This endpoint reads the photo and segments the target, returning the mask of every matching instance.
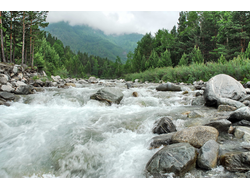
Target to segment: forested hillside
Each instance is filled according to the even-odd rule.
[[[125,63],[127,56],[126,56],[129,51],[133,51],[136,47],[138,41],[144,36],[140,34],[126,34],[118,36],[116,35],[106,35],[100,30],[96,30],[88,26],[84,25],[80,25],[72,26],[67,23],[62,21],[57,23],[50,23],[48,27],[44,29],[62,41],[64,45],[69,46],[75,52],[81,51],[86,53],[104,58],[108,57],[107,58],[115,62],[117,56],[119,56],[124,64]]]
[[[102,78],[118,78],[122,76],[122,63],[120,57],[116,56],[114,61],[112,61],[107,58],[103,58],[79,51],[76,54],[69,46],[65,46],[62,41],[41,29],[49,25],[46,21],[46,19],[48,12],[46,11],[0,11],[0,21],[1,43],[1,54],[0,52],[1,61],[4,62],[19,64],[30,67],[36,68],[39,70],[44,70],[48,76],[53,75],[59,75],[62,77],[88,77],[92,75]]]
[[[189,65],[192,63],[204,63],[214,61],[224,61],[232,59],[245,52],[250,40],[250,11],[191,11],[182,11],[179,15],[177,26],[173,26],[171,31],[164,29],[159,29],[154,38],[149,32],[139,41],[137,46],[134,51],[129,53],[127,62],[125,68],[127,68],[127,73],[144,71],[150,68],[173,66],[174,67],[178,65]]]
[[[102,49],[99,42],[105,46],[105,49],[112,49],[116,50],[117,54],[113,54],[113,60],[83,51],[74,51],[70,46],[65,44],[58,38],[47,32],[42,29],[47,27],[49,23],[46,22],[48,11],[0,11],[1,57],[1,61],[5,62],[25,65],[43,70],[49,75],[59,75],[62,77],[73,77],[84,78],[93,75],[100,78],[117,78],[124,77],[128,80],[133,80],[138,77],[144,80],[155,81],[159,80],[170,81],[178,81],[189,82],[202,79],[207,80],[213,74],[224,73],[229,74],[240,80],[245,80],[250,79],[250,60],[250,11],[207,11],[203,12],[199,11],[181,12],[178,21],[177,26],[173,26],[172,30],[161,29],[154,35],[147,33],[138,41],[136,46],[134,46],[134,41],[141,36],[133,34],[121,36],[110,36],[106,38],[103,32],[94,30],[88,27],[84,30],[81,28],[85,26],[65,27],[65,34],[69,34],[66,39],[77,46],[81,46],[78,41],[79,33],[89,36],[84,44],[92,47],[94,51],[107,52]],[[126,64],[123,64],[119,53],[126,51],[133,47],[136,47],[127,54],[127,59]],[[62,22],[56,24],[68,25]],[[91,38],[97,34],[98,38]],[[120,46],[125,48],[121,50]]]

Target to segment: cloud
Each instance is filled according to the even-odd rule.
[[[50,11],[46,20],[51,23],[62,21],[68,21],[70,25],[80,25],[84,24],[89,26],[95,29],[100,29],[106,34],[116,34],[118,35],[126,33],[139,33],[143,34],[151,32],[153,34],[157,32],[159,28],[160,29],[164,28],[170,30],[172,29],[174,25],[177,25],[177,21],[179,16],[179,11]]]

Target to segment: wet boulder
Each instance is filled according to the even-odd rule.
[[[92,99],[100,101],[107,102],[110,106],[113,103],[119,104],[123,97],[124,96],[120,89],[115,87],[105,87],[101,89],[97,91],[98,92],[90,96],[90,99]]]
[[[13,89],[11,84],[6,84],[8,85],[2,85],[0,88],[0,90],[6,92],[10,92],[14,91],[14,87]]]
[[[134,97],[138,97],[138,93],[137,92],[133,92],[132,94]]]
[[[250,121],[250,108],[245,106],[245,107],[240,108],[236,110],[232,113],[229,115],[228,120],[230,120],[232,122],[236,122],[241,120],[245,120]]]
[[[15,99],[15,95],[11,94],[13,93],[5,92],[0,92],[0,97],[6,100],[14,100]]]
[[[235,137],[239,139],[243,138],[244,141],[249,142],[250,142],[250,128],[248,127],[240,126],[236,126],[234,134]]]
[[[219,105],[217,110],[218,112],[222,112],[227,111],[225,112],[231,111],[235,111],[237,108],[233,106],[225,105]]]
[[[245,96],[246,96],[246,91],[242,84],[230,76],[225,74],[220,74],[213,77],[206,83],[206,87],[204,92],[204,96],[206,103],[207,106],[213,106],[217,107],[218,105],[218,99],[221,98],[226,98],[238,101],[239,100]]]
[[[204,125],[207,126],[211,126],[215,128],[220,132],[228,132],[229,128],[231,125],[232,124],[229,120],[225,119],[213,119],[208,123]]]
[[[14,92],[16,94],[20,94],[24,95],[31,94],[33,93],[34,87],[31,85],[21,85],[17,87]]]
[[[238,108],[237,109],[242,107],[246,107],[244,106],[246,105],[238,101],[226,98],[218,98],[217,103],[217,105],[228,105],[234,107]]]
[[[250,170],[250,152],[229,152],[231,153],[226,153],[220,156],[220,162],[227,170],[235,172],[237,171],[240,172],[245,172]]]
[[[195,98],[194,98],[191,103],[191,105],[205,105],[205,100],[203,96],[199,96]]]
[[[150,149],[154,148],[158,148],[162,145],[166,146],[167,145],[171,144],[171,140],[173,135],[175,132],[173,132],[171,133],[163,134],[156,136],[151,139],[150,148]]]
[[[176,127],[173,123],[171,119],[167,117],[163,117],[155,121],[153,131],[153,133],[160,134],[167,133],[176,132]]]
[[[201,168],[209,170],[216,167],[217,165],[217,160],[219,152],[219,145],[216,141],[212,140],[208,140],[201,148],[197,159],[197,165]]]
[[[168,82],[163,84],[162,84],[157,87],[156,88],[157,91],[182,91],[181,87],[172,83]]]
[[[97,81],[96,77],[89,77],[88,82],[89,83],[98,83],[98,79]]]
[[[197,148],[199,148],[203,146],[206,142],[210,140],[214,140],[217,141],[219,133],[218,130],[213,127],[205,126],[195,126],[193,127],[189,127],[175,133],[172,137],[172,143],[179,143],[183,142],[188,143]]]
[[[250,121],[246,120],[240,120],[242,121],[235,122],[231,125],[235,126],[246,126],[250,127]]]
[[[196,163],[197,154],[195,148],[188,143],[177,143],[179,144],[174,144],[167,146],[166,146],[154,154],[152,158],[147,162],[146,168],[147,172],[155,177],[164,177],[164,174],[173,172],[176,176],[182,176],[187,172],[195,167]]]

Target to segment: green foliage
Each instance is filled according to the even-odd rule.
[[[223,63],[225,64],[219,63],[209,62],[205,64],[203,63],[197,64],[199,63],[194,63],[188,66],[184,65],[175,67],[166,67],[146,70],[146,71],[140,73],[126,74],[125,77],[126,80],[130,80],[139,79],[143,81],[158,82],[158,80],[162,80],[166,82],[168,81],[173,82],[181,82],[192,83],[199,80],[208,81],[212,77],[219,74],[227,74],[240,81],[250,79],[250,59],[242,59],[239,57],[230,61]]]
[[[186,54],[184,53],[182,56],[178,65],[183,66],[189,65],[188,64],[188,58]]]
[[[220,63],[225,64],[226,62],[226,60],[224,56],[223,55],[222,53],[219,59],[218,58],[218,63]]]
[[[200,50],[199,47],[197,49],[196,46],[194,46],[194,48],[190,55],[191,59],[192,59],[192,63],[204,63],[204,60]]]

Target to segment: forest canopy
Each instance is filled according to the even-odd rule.
[[[107,58],[100,57],[79,51],[75,54],[69,46],[65,46],[61,40],[42,29],[47,27],[49,23],[45,21],[49,11],[0,11],[1,52],[0,50],[1,61],[18,64],[25,65],[43,70],[49,75],[59,75],[63,77],[75,77],[82,78],[90,76],[95,76],[101,78],[119,78],[131,73],[138,73],[157,68],[174,68],[180,66],[188,66],[194,64],[205,64],[213,62],[224,63],[239,56],[243,57],[246,59],[250,57],[250,48],[249,44],[250,38],[250,11],[180,11],[177,25],[170,30],[164,29],[160,29],[153,35],[147,32],[137,43],[137,47],[132,51],[128,52],[126,64],[122,64],[121,58],[118,56],[112,61]]]

